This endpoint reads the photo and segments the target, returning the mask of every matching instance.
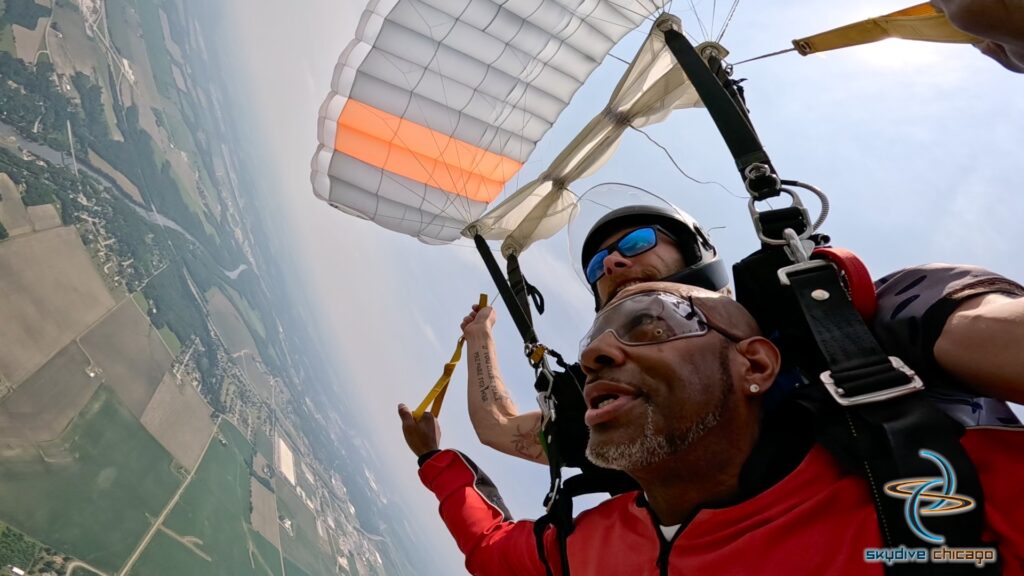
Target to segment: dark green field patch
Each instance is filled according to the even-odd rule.
[[[269,462],[274,462],[274,448],[273,441],[271,438],[262,427],[258,427],[254,433],[254,442],[256,450]]]
[[[15,529],[0,524],[0,565],[17,567],[23,570],[28,570],[35,561],[41,547],[38,543],[30,539]]]
[[[105,386],[101,386],[78,416],[57,440],[21,450],[6,450],[0,453],[0,518],[33,538],[81,559],[101,569],[113,572],[122,565],[182,481],[172,470],[173,459]]]
[[[221,420],[217,436],[212,441],[191,482],[164,523],[165,527],[178,538],[162,532],[144,551],[131,573],[140,576],[177,576],[183,574],[202,574],[206,576],[280,575],[280,557],[274,547],[255,532],[250,525],[250,469],[254,448],[228,420]]]

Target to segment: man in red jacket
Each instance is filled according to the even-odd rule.
[[[625,288],[599,315],[581,344],[590,435],[587,456],[601,466],[623,470],[636,480],[642,490],[619,495],[578,516],[567,542],[568,564],[573,576],[617,574],[881,574],[893,553],[884,549],[871,495],[864,478],[841,468],[804,427],[809,420],[796,403],[763,414],[761,401],[781,367],[779,350],[759,334],[756,323],[739,304],[720,294],[680,284],[648,283]],[[398,407],[407,443],[420,460],[421,481],[439,498],[441,515],[466,557],[468,571],[479,575],[560,573],[559,545],[550,527],[543,536],[547,567],[537,548],[532,521],[512,521],[487,477],[464,454],[438,448],[440,429],[429,414],[416,423],[405,406]],[[1024,502],[1015,491],[1024,478],[1024,429],[988,427],[969,429],[961,439],[978,472],[985,494],[985,548],[970,550],[933,547],[907,550],[904,555],[924,554],[926,562],[956,556],[982,565],[1000,560],[1005,574],[1024,574]],[[930,515],[916,518],[927,534]]]

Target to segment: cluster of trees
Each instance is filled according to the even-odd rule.
[[[224,413],[228,410],[221,398],[224,380],[218,355],[218,345],[209,330],[205,311],[196,299],[184,275],[181,261],[175,258],[164,270],[152,278],[143,289],[143,293],[153,306],[150,311],[150,319],[154,326],[159,329],[166,327],[172,331],[180,342],[187,342],[193,335],[199,340],[199,347],[194,353],[198,370],[203,382],[202,393],[216,413]]]
[[[67,136],[66,123],[70,122],[76,134],[84,130],[84,118],[79,112],[78,106],[58,90],[54,80],[54,67],[49,61],[43,61],[30,65],[6,52],[0,52],[0,84],[0,118],[17,129],[26,138],[43,143],[59,151],[70,152],[70,146]]]
[[[40,549],[39,544],[27,538],[23,534],[8,527],[4,527],[0,533],[0,566],[13,565],[27,571],[34,562]]]
[[[29,29],[35,29],[38,23],[38,19],[49,15],[50,11],[49,9],[36,3],[34,0],[6,0],[6,7],[0,20],[0,23],[12,24],[16,24]]]
[[[0,147],[0,170],[6,173],[16,185],[26,187],[21,199],[26,206],[31,206],[56,203],[59,208],[63,224],[67,225],[74,222],[73,211],[69,191],[78,189],[78,185],[72,174],[65,170],[51,169],[23,159],[19,155]]]
[[[85,117],[85,125],[88,134],[82,136],[90,139],[110,140],[110,129],[105,115],[102,97],[102,88],[92,81],[91,77],[77,70],[71,78],[72,84],[79,95],[83,112]]]

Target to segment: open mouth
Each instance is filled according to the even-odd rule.
[[[596,384],[589,390],[585,391],[588,409],[585,415],[585,422],[589,426],[609,421],[617,417],[620,413],[628,408],[638,397],[635,390],[630,387],[619,384],[609,383]]]
[[[616,394],[604,394],[595,397],[590,404],[590,408],[595,409],[599,409],[604,407],[617,400],[620,396]]]

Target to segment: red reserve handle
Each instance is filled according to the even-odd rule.
[[[837,267],[853,305],[865,322],[870,323],[873,319],[877,310],[877,300],[876,291],[868,269],[860,258],[853,252],[844,248],[826,247],[814,248],[811,258],[827,260]]]

